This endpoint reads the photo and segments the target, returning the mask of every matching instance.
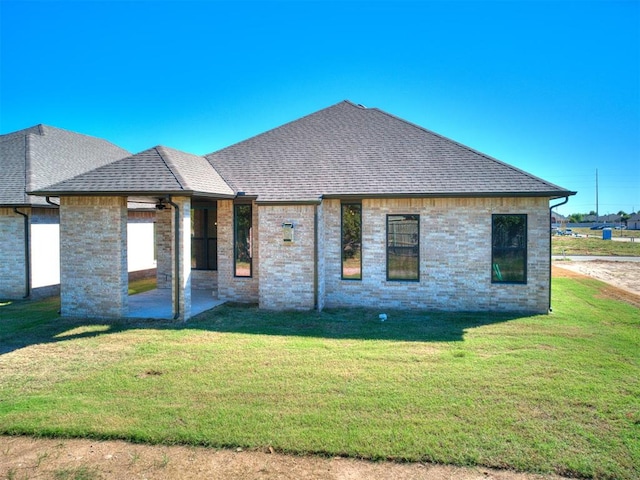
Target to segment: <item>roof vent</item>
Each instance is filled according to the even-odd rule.
[[[365,105],[361,104],[357,104],[358,107],[365,109],[367,108]]]

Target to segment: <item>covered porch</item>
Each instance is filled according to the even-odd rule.
[[[174,318],[174,311],[171,293],[168,289],[156,289],[130,296],[128,297],[128,311],[127,318],[152,319],[159,319],[170,320]],[[214,298],[210,290],[191,289],[191,315],[192,317],[223,304],[224,301]]]
[[[166,306],[170,298],[171,311],[170,318],[185,321],[202,308],[215,305],[213,301],[217,296],[217,276],[203,274],[195,275],[191,263],[202,253],[195,250],[192,256],[192,239],[194,228],[192,213],[194,201],[204,201],[214,205],[218,199],[233,199],[236,195],[205,158],[165,147],[159,146],[122,159],[36,192],[40,195],[60,198],[60,212],[61,314],[67,317],[124,318],[141,314],[150,318],[167,318]],[[138,299],[128,296],[127,247],[127,213],[130,202],[151,204],[156,210],[155,246],[157,265],[157,296]],[[210,297],[203,305],[198,299],[196,309],[192,311],[192,284],[196,293],[199,289],[207,290]]]
[[[153,197],[93,196],[72,196],[60,195],[61,226],[61,301],[62,315],[69,317],[170,319],[184,321],[222,303],[218,300],[217,277],[216,199],[193,201],[193,197],[168,195]],[[154,249],[157,263],[155,290],[132,296],[128,295],[129,280],[126,267],[128,258],[126,221],[127,207],[132,202],[153,205],[156,209],[154,244],[148,247]],[[201,236],[204,224],[208,232],[203,243]],[[203,213],[212,212],[207,221]]]

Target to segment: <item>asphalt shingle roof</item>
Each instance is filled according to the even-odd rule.
[[[573,193],[421,127],[374,108],[365,108],[347,101],[343,102],[205,156],[227,182],[237,191],[244,191],[246,195],[257,196],[259,201],[316,201],[323,196],[479,196],[516,195],[562,197]]]
[[[160,146],[133,155],[106,141],[43,125],[0,136],[0,167],[4,173],[0,198],[0,204],[44,204],[44,200],[24,193],[32,192],[42,195],[83,194],[134,194],[151,195],[176,194],[233,197],[240,192],[264,202],[314,202],[323,197],[354,196],[365,197],[388,196],[528,196],[563,197],[574,193],[421,127],[374,108],[367,108],[344,101],[203,157]]]
[[[117,194],[178,194],[183,193],[187,195],[194,194],[224,196],[233,197],[234,193],[213,168],[203,157],[160,146],[158,146],[103,166],[40,190],[39,193],[60,194],[85,194],[90,193]]]
[[[0,205],[47,205],[44,198],[28,195],[24,192],[40,189],[129,155],[129,152],[105,140],[45,125],[39,125],[7,134],[0,135],[0,171],[3,172],[0,191]]]

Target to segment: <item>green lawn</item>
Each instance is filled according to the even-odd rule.
[[[602,240],[600,231],[599,236],[582,237],[562,236],[552,236],[552,255],[594,255],[617,256],[640,256],[640,237],[633,242],[628,239],[623,242],[608,240]]]
[[[268,313],[250,307],[222,306],[185,324],[75,321],[58,319],[58,301],[0,303],[0,433],[125,439],[139,442],[193,444],[220,447],[271,448],[284,452],[485,466],[586,477],[631,479],[640,477],[640,309],[600,296],[600,283],[594,280],[554,278],[554,314],[538,316],[389,312],[387,322],[378,321],[378,311],[353,309],[303,313]]]

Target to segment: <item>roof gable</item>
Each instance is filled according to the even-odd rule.
[[[249,195],[256,195],[260,201],[316,200],[323,196],[492,196],[496,195],[563,196],[573,193],[428,130],[374,108],[366,108],[346,101],[337,104],[206,156],[209,161],[229,184]]]
[[[208,195],[233,196],[234,192],[220,177],[204,158],[162,146],[158,146],[101,167],[36,191],[41,194],[75,194],[79,195],[91,193],[116,194],[189,194],[195,193]]]

